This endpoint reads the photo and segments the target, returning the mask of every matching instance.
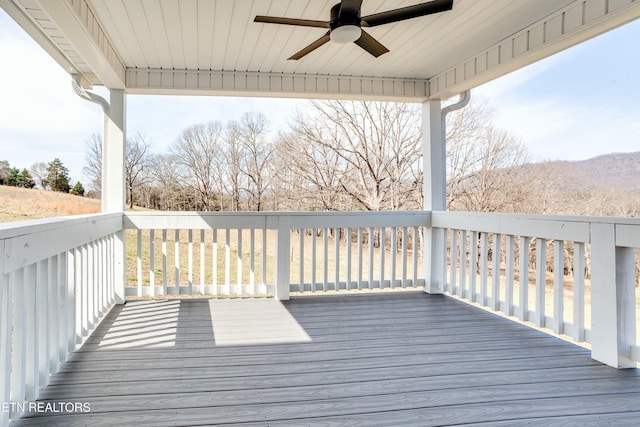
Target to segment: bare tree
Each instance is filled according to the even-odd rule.
[[[47,189],[47,173],[48,175],[47,169],[48,165],[44,162],[37,162],[30,166],[30,172],[31,176],[35,179],[36,185],[43,189]]]
[[[239,123],[233,121],[228,123],[225,131],[224,148],[221,153],[224,160],[224,167],[222,170],[222,184],[226,192],[231,197],[231,211],[239,211],[240,209],[242,182],[243,149],[241,139],[242,131]]]
[[[217,169],[216,164],[219,160],[223,135],[222,125],[218,122],[210,122],[206,124],[194,125],[182,131],[177,139],[170,148],[170,152],[174,155],[178,164],[185,169],[185,178],[197,191],[201,208],[206,211],[214,210],[214,189],[219,178],[216,174]]]
[[[137,134],[134,138],[126,140],[125,153],[125,182],[128,205],[131,210],[134,205],[134,199],[136,199],[137,193],[141,191],[143,186],[150,178],[149,173],[150,159],[149,150],[150,144],[143,135]]]
[[[492,212],[497,211],[512,211],[520,209],[529,199],[529,183],[525,181],[528,170],[522,167],[527,163],[529,156],[523,144],[503,130],[496,128],[491,122],[491,111],[483,102],[471,105],[455,113],[452,118],[447,135],[447,203],[449,209]]]
[[[149,189],[153,192],[154,203],[150,207],[162,210],[179,210],[183,208],[180,200],[184,190],[183,181],[185,181],[180,174],[180,167],[176,156],[169,154],[151,156],[150,161],[153,180],[153,189]]]
[[[102,137],[98,134],[92,134],[85,142],[85,165],[83,169],[84,174],[89,178],[91,190],[97,192],[101,192],[102,170]]]
[[[282,134],[277,142],[278,158],[279,165],[276,174],[280,188],[287,189],[284,195],[297,210],[313,210],[317,209],[328,210],[337,210],[345,207],[339,189],[340,156],[334,151],[324,146],[317,146],[310,144],[301,144],[296,134],[292,133]]]
[[[269,187],[273,175],[271,171],[270,163],[274,150],[273,146],[266,138],[268,123],[264,114],[245,113],[241,119],[237,129],[241,142],[242,153],[241,168],[242,174],[246,177],[244,189],[249,198],[248,202],[249,206],[249,210],[261,211],[263,207],[264,195]]]
[[[9,177],[11,169],[9,162],[5,160],[1,160],[0,163],[0,185],[2,185],[5,179]]]
[[[421,167],[419,160],[422,152],[419,108],[412,104],[369,102],[326,101],[322,102],[312,101],[306,114],[298,114],[291,125],[292,134],[288,138],[294,138],[298,144],[289,144],[290,148],[300,147],[293,155],[316,158],[323,163],[315,165],[323,170],[318,176],[334,179],[337,185],[333,190],[348,198],[350,206],[366,210],[401,209],[416,207],[415,193],[418,184],[414,179],[418,174],[416,170]],[[303,153],[307,147],[322,147],[315,153]],[[314,168],[311,161],[301,168]]]

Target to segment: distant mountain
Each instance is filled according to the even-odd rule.
[[[551,161],[537,165],[544,165],[556,176],[563,176],[567,185],[567,190],[588,191],[609,191],[614,190],[640,192],[640,150],[639,152],[607,154],[580,161]],[[535,163],[529,167],[536,167]]]

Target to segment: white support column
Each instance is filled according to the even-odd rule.
[[[613,367],[620,368],[629,368],[637,366],[630,358],[631,346],[635,344],[635,310],[634,251],[630,248],[616,247],[615,238],[615,225],[594,223],[591,230],[592,266],[591,270],[592,332],[591,336],[592,346],[592,358]]]
[[[126,129],[125,123],[126,111],[126,97],[124,91],[119,89],[110,89],[110,102],[109,111],[104,116],[102,174],[102,212],[124,212],[125,202],[124,163],[125,153]],[[125,302],[125,269],[124,230],[120,230],[116,235],[114,254],[115,283],[116,303],[121,304]]]
[[[125,202],[124,164],[125,152],[125,95],[123,90],[115,89],[110,89],[110,102],[109,111],[104,114],[103,140],[102,177],[102,212],[124,212]]]
[[[441,105],[440,100],[424,102],[422,112],[423,146],[423,176],[424,210],[431,211],[446,211],[446,156],[445,139],[442,133],[441,114]],[[446,238],[444,230],[427,227],[425,233],[423,256],[425,279],[425,292],[435,294],[442,293],[444,289],[446,272]]]

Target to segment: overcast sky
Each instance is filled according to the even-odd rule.
[[[612,152],[640,152],[640,21],[639,20],[474,90],[471,95],[486,98],[495,111],[495,123],[522,140],[536,160],[556,159],[565,160],[578,160]],[[57,157],[70,169],[72,180],[86,181],[82,174],[85,140],[93,133],[101,133],[102,113],[99,106],[82,100],[74,94],[67,74],[0,9],[0,160],[8,160],[12,167],[27,168],[35,162],[48,162]],[[129,134],[142,133],[152,144],[152,152],[164,152],[184,127],[213,120],[224,122],[240,118],[245,111],[262,112],[268,117],[273,133],[283,126],[296,107],[305,103],[299,100],[252,98],[127,96],[127,130]]]

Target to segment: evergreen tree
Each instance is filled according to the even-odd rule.
[[[14,167],[14,168],[9,169],[7,176],[5,177],[3,181],[4,185],[17,187],[18,185],[18,177],[20,173],[19,169]]]
[[[69,179],[69,172],[60,159],[56,158],[48,164],[47,170],[47,174],[46,183],[53,191],[57,191],[61,192],[68,193],[70,189]]]
[[[78,181],[71,190],[70,193],[74,195],[83,196],[84,196],[85,192],[85,190],[80,181]]]
[[[22,171],[17,174],[16,185],[18,187],[31,189],[35,187],[36,184],[30,173],[27,169],[23,169]]]

